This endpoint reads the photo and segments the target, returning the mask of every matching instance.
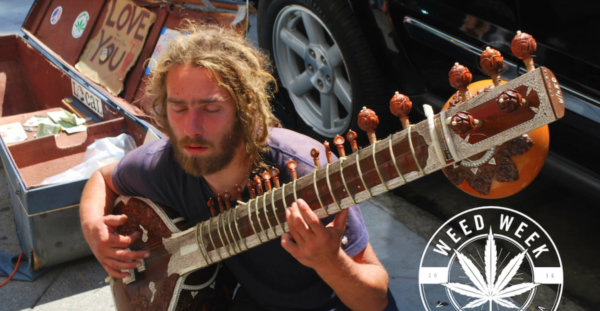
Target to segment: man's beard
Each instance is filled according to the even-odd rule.
[[[185,172],[196,177],[206,176],[217,172],[221,170],[229,164],[235,156],[236,149],[243,141],[241,122],[237,119],[230,130],[222,135],[222,137],[216,142],[211,142],[207,141],[202,138],[196,138],[186,137],[179,139],[174,133],[168,124],[165,129],[173,147],[177,162],[181,165]],[[213,154],[209,156],[199,155],[190,155],[185,152],[184,147],[189,144],[195,144],[210,148]]]

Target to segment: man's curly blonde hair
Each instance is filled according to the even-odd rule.
[[[182,65],[206,68],[212,75],[212,79],[227,90],[236,103],[237,118],[241,125],[246,145],[246,152],[253,160],[255,167],[260,166],[261,154],[268,150],[267,141],[269,127],[279,127],[280,123],[273,114],[269,101],[276,90],[275,80],[270,73],[270,64],[266,56],[234,30],[211,25],[203,25],[199,26],[188,20],[185,27],[180,30],[183,34],[170,42],[153,71],[146,89],[146,94],[151,100],[149,112],[154,118],[158,126],[164,128],[169,127],[166,110],[167,98],[166,78],[169,71],[176,66]],[[217,75],[221,78],[222,83],[217,79]]]

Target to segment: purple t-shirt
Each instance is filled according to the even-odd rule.
[[[224,261],[247,293],[265,308],[273,310],[347,310],[333,291],[318,275],[313,269],[303,266],[294,257],[281,247],[281,240],[277,238]],[[125,195],[144,197],[172,208],[193,224],[208,219],[210,214],[206,203],[210,197],[217,199],[203,178],[198,178],[186,173],[176,160],[169,139],[162,139],[143,146],[126,155],[115,168],[113,175],[113,183],[117,191]],[[311,138],[286,129],[272,128],[269,134],[269,150],[264,156],[263,160],[267,165],[277,167],[280,171],[280,183],[286,183],[291,179],[285,165],[289,160],[294,160],[298,163],[297,172],[299,177],[311,173],[315,167],[309,150],[317,147],[320,151],[322,165],[326,163],[324,146]],[[358,206],[351,206],[349,212],[344,235],[348,242],[341,246],[349,256],[353,257],[363,250],[368,242],[368,233]],[[321,220],[325,224],[331,223],[334,216]],[[248,200],[248,195],[246,190],[243,199]]]

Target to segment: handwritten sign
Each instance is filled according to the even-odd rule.
[[[117,96],[123,89],[123,82],[128,71],[136,62],[143,47],[150,27],[156,19],[156,15],[148,10],[138,6],[128,0],[112,0],[107,7],[106,18],[100,30],[93,39],[89,41],[84,51],[75,67],[93,81],[107,88],[110,93]]]

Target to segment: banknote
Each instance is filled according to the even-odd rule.
[[[48,116],[40,115],[34,115],[33,117],[28,120],[22,125],[32,127],[37,127],[39,123],[48,123],[52,122],[49,118]]]
[[[38,126],[38,130],[36,134],[36,138],[39,138],[51,135],[56,135],[60,133],[61,131],[61,127],[60,125],[45,123],[40,123]]]
[[[61,111],[56,111],[48,112],[47,114],[55,123],[60,124],[70,124],[73,126],[78,126],[83,124],[87,121],[84,119],[79,118],[74,114],[65,110],[59,110]]]

